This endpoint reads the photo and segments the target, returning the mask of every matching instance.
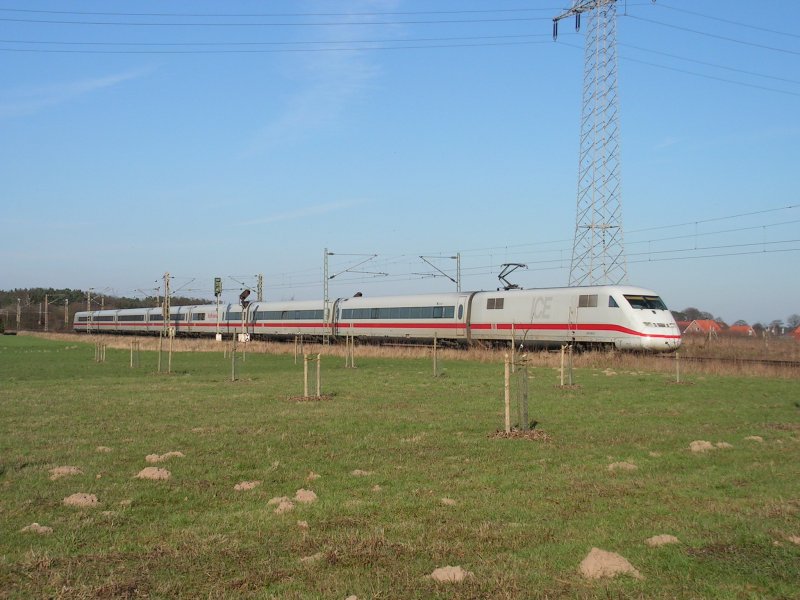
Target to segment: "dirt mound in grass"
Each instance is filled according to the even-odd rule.
[[[657,535],[647,539],[645,542],[648,546],[653,547],[659,547],[665,545],[671,544],[680,543],[677,537],[671,535],[665,534]]]
[[[171,473],[167,470],[162,468],[154,467],[147,467],[139,472],[136,476],[136,478],[148,480],[167,480],[171,478]]]
[[[80,468],[73,466],[59,466],[49,470],[50,476],[50,480],[57,480],[64,477],[83,474],[83,472]]]
[[[351,475],[359,477],[364,477],[372,475],[372,472],[359,469],[356,469],[351,472]]]
[[[237,491],[245,491],[253,489],[262,483],[261,481],[244,481],[235,485],[234,488]]]
[[[444,497],[440,499],[440,503],[443,505],[448,506],[455,506],[457,502],[453,499],[445,497]]]
[[[105,446],[97,446],[95,450],[100,453],[108,453],[112,452],[112,448]]]
[[[692,452],[701,453],[715,449],[712,443],[710,442],[702,440],[691,441],[689,448]]]
[[[100,504],[97,498],[94,494],[82,493],[75,493],[63,499],[63,503],[65,506],[80,507],[96,507]]]
[[[630,462],[624,461],[612,463],[608,465],[608,470],[613,472],[614,471],[634,471],[638,469],[636,465]]]
[[[580,564],[579,571],[585,578],[589,579],[612,578],[620,574],[627,574],[639,579],[643,578],[637,569],[635,569],[627,559],[616,553],[606,551],[596,548],[592,548],[590,552]]]
[[[172,458],[182,458],[186,456],[180,451],[171,451],[161,455],[155,454],[150,454],[145,457],[146,462],[153,464],[163,462]]]
[[[25,527],[20,530],[22,532],[30,532],[35,533],[39,535],[48,535],[53,533],[53,529],[47,526],[43,526],[35,522]]]
[[[464,570],[461,566],[446,566],[435,569],[429,576],[433,580],[438,583],[462,583],[465,579],[474,577],[474,573],[469,571]]]
[[[267,504],[270,505],[277,505],[276,509],[274,510],[275,514],[283,514],[292,511],[294,508],[294,504],[289,498],[284,496],[285,497],[275,497],[269,500]]]
[[[321,476],[320,475],[316,473],[312,470],[313,471],[309,471],[309,473],[306,478],[307,483],[308,482],[312,482],[319,478]]]
[[[760,443],[763,443],[764,439],[760,436],[755,435],[751,435],[744,438],[745,440],[752,441]]]
[[[317,495],[313,491],[304,489],[298,489],[295,496],[295,501],[302,504],[307,504],[315,502],[317,499]]]

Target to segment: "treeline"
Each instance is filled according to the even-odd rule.
[[[711,313],[693,307],[689,307],[679,311],[675,310],[671,311],[676,321],[681,321],[690,322],[696,320],[709,320],[714,321],[719,324],[723,329],[727,329],[731,325],[737,326],[742,325],[750,325],[757,334],[766,331],[774,334],[779,335],[792,331],[800,326],[800,314],[795,313],[788,316],[785,320],[779,319],[775,319],[767,323],[762,323],[758,322],[751,324],[744,320],[738,320],[729,325],[725,320],[720,317],[716,317]]]
[[[60,331],[70,330],[72,318],[77,311],[87,310],[89,301],[92,310],[109,309],[145,308],[160,306],[164,298],[153,296],[142,298],[135,298],[95,293],[90,294],[84,290],[65,288],[19,288],[11,290],[0,290],[0,331],[9,330]],[[209,304],[210,300],[181,296],[171,296],[171,305]]]

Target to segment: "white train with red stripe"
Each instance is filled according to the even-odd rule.
[[[671,313],[657,294],[651,290],[630,286],[593,286],[585,287],[446,293],[437,294],[341,298],[325,306],[323,301],[254,302],[249,304],[208,305],[172,307],[168,325],[179,335],[232,335],[245,332],[257,338],[293,337],[297,335],[337,338],[352,335],[358,338],[382,340],[449,340],[466,343],[514,340],[527,346],[554,346],[565,343],[587,346],[608,346],[620,349],[665,351],[677,349],[681,342],[681,334]],[[75,332],[158,334],[166,329],[161,308],[77,312],[74,319]]]

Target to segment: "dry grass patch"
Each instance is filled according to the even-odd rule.
[[[366,477],[372,475],[372,471],[368,471],[359,469],[356,469],[351,472],[352,477],[353,476],[360,477]]]
[[[493,439],[523,439],[531,441],[548,442],[552,442],[552,437],[544,431],[534,429],[527,431],[513,429],[509,432],[498,430],[486,436]]]

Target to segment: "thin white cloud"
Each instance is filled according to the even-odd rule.
[[[253,153],[265,147],[274,147],[303,141],[319,129],[336,124],[354,102],[369,88],[370,84],[381,72],[373,54],[356,50],[344,51],[315,52],[303,57],[300,70],[305,84],[286,103],[286,110],[274,116],[257,132],[246,153]],[[353,26],[332,26],[318,30],[336,47],[335,43],[358,38],[364,30]],[[368,11],[383,11],[393,9],[397,4],[396,0],[374,1],[355,0],[348,9],[355,15]],[[358,16],[360,22],[370,17]]]
[[[680,139],[671,136],[666,138],[665,138],[660,142],[656,144],[653,148],[655,150],[663,150],[671,147],[680,143]]]
[[[246,225],[267,224],[308,218],[348,209],[361,204],[361,201],[343,201],[339,202],[324,203],[305,207],[296,210],[278,213],[247,221],[242,224]]]
[[[150,73],[152,69],[138,69],[110,75],[104,77],[90,78],[39,86],[13,89],[0,92],[0,118],[10,118],[35,114],[47,108],[65,103],[88,94],[115,86],[128,81],[142,77]]]

